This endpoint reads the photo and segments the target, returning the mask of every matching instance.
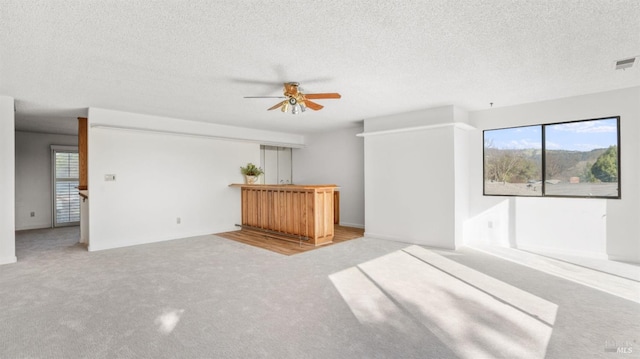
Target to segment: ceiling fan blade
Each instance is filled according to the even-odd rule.
[[[287,103],[287,100],[283,100],[285,101],[282,101],[268,109],[266,110],[270,111],[268,110],[273,110],[280,107],[284,104]]]
[[[338,93],[317,93],[315,94],[304,94],[305,97],[309,99],[338,99],[342,96]]]
[[[307,99],[303,101],[308,109],[309,108],[316,111],[321,110],[324,106],[314,102]]]
[[[277,81],[273,81],[259,80],[243,78],[231,77],[227,77],[230,82],[247,84],[258,85],[267,85],[276,87],[280,87],[282,83],[283,82]]]

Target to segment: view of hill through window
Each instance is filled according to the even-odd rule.
[[[619,117],[561,123],[489,130],[484,130],[484,195],[587,197],[598,198],[620,198],[619,173]]]

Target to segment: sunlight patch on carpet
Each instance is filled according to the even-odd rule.
[[[518,249],[493,246],[485,246],[475,245],[470,248],[472,248],[497,257],[567,280],[613,295],[638,303],[640,303],[640,282],[631,278],[603,271],[607,269],[589,268],[583,265],[578,265],[565,261]],[[637,271],[637,267],[632,264],[627,264],[619,262],[612,263],[619,266],[628,266],[631,271]],[[601,260],[600,263],[605,264],[610,261]]]
[[[154,322],[158,326],[158,330],[161,334],[168,335],[173,331],[180,320],[181,315],[184,313],[184,309],[164,309],[162,314],[157,317]]]
[[[558,307],[552,303],[418,246],[411,246],[331,275],[331,280],[361,324],[371,325],[392,326],[403,331],[418,322],[429,330],[461,358],[496,357],[513,357],[544,358],[547,346],[552,333]]]
[[[408,323],[411,323],[410,317],[400,308],[379,288],[371,281],[357,267],[352,267],[331,275],[330,278],[334,285],[339,289],[340,293],[344,299],[349,305],[356,318],[363,324],[370,324],[390,326],[402,332],[406,332],[412,329]]]

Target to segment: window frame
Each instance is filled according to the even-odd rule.
[[[554,198],[573,198],[596,199],[622,199],[622,193],[621,142],[621,126],[620,115],[615,116],[609,116],[596,118],[557,122],[517,126],[485,129],[482,132],[483,151],[482,152],[482,165],[483,196],[493,197],[497,196],[502,197],[543,198],[545,197]],[[546,128],[551,126],[594,121],[600,120],[616,120],[617,169],[618,173],[617,180],[618,187],[617,192],[617,196],[596,196],[549,194],[546,193]],[[523,128],[528,127],[540,127],[541,153],[541,195],[531,196],[513,194],[490,194],[486,193],[486,159],[485,132],[490,131]]]
[[[78,178],[59,178],[57,175],[56,154],[61,153],[79,154],[77,146],[55,145],[50,145],[51,161],[51,187],[52,225],[54,228],[79,225],[79,216],[78,221],[58,222],[57,209],[57,191],[56,186],[57,182],[79,182],[79,172],[78,174]],[[79,198],[79,195],[75,195]],[[79,211],[79,204],[78,209]]]

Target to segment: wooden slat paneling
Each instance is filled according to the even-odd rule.
[[[307,237],[313,245],[318,245],[332,242],[334,235],[333,227],[334,217],[334,186],[329,187],[315,186],[281,186],[247,185],[241,186],[242,210],[242,225],[279,232],[284,234]]]

